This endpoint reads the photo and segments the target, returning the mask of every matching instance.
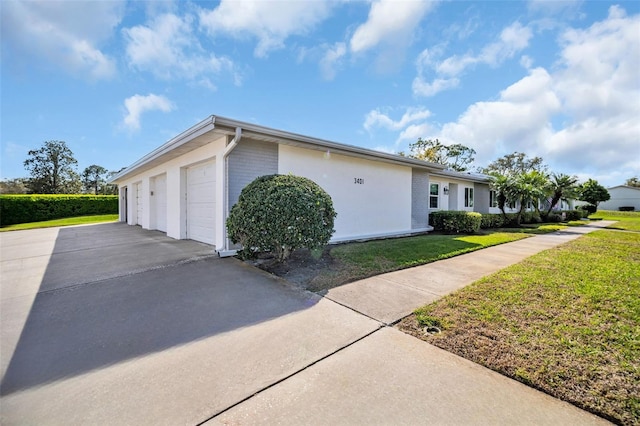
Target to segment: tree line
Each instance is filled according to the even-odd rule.
[[[23,164],[30,177],[25,178],[7,179],[0,182],[0,193],[9,194],[74,194],[85,193],[99,195],[110,195],[117,194],[117,186],[107,183],[108,179],[120,171],[110,171],[99,165],[94,164],[87,167],[79,174],[77,170],[77,162],[72,151],[64,141],[52,140],[43,143],[41,148],[28,151],[28,157]]]

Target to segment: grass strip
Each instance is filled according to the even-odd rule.
[[[539,254],[490,276],[417,311],[399,324],[399,328],[444,349],[452,352],[621,424],[638,424],[640,420],[640,295],[640,233],[605,231],[591,233],[571,242]],[[435,324],[443,329],[442,334],[424,335],[422,327]]]
[[[614,224],[607,226],[608,229],[626,230],[627,231],[640,232],[640,212],[629,212],[611,211],[601,210],[590,216],[589,218],[618,221]]]
[[[93,215],[59,219],[37,222],[24,223],[20,224],[10,225],[0,228],[0,232],[43,228],[76,225],[98,223],[118,221],[118,214],[110,214],[108,215]]]
[[[402,238],[380,240],[358,243],[352,243],[331,247],[330,252],[333,263],[319,272],[306,287],[312,291],[321,291],[363,278],[410,267],[416,266],[478,250],[492,246],[531,237],[530,233],[524,232],[505,232],[493,231],[477,235],[445,235],[433,234]]]

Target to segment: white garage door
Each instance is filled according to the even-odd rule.
[[[135,194],[135,201],[136,205],[135,210],[136,214],[135,219],[135,225],[141,225],[141,220],[143,212],[142,195],[142,183],[138,183],[134,184]]]
[[[215,163],[213,161],[205,163],[187,168],[187,238],[214,245],[215,238]]]
[[[155,215],[155,229],[165,232],[167,231],[167,201],[166,174],[162,174],[154,178],[154,189],[152,198],[154,215]]]

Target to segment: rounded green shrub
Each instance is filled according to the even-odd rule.
[[[258,252],[272,252],[279,262],[286,260],[295,249],[302,248],[317,249],[327,244],[334,231],[334,220],[336,215],[331,198],[319,185],[307,178],[290,175],[268,175],[257,178],[242,190],[238,201],[232,208],[226,223],[228,235],[232,242],[241,244],[243,248],[239,253],[243,258],[252,257]]]
[[[583,210],[583,212],[587,212],[587,216],[591,214],[594,214],[597,210],[597,206],[591,204],[588,204],[584,205],[578,206],[578,210],[579,209]]]

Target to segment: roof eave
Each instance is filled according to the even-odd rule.
[[[375,158],[398,164],[409,165],[417,168],[431,170],[443,170],[445,166],[416,159],[355,146],[321,139],[253,124],[239,121],[219,116],[216,116],[216,128],[225,127],[232,129],[240,126],[243,131],[243,136],[250,137],[253,135],[259,137],[269,136],[273,138],[275,142],[280,141],[288,142],[292,145],[304,146],[308,148],[325,148],[337,152],[341,152],[367,158],[375,157]]]
[[[131,175],[151,162],[196,138],[208,132],[215,130],[219,133],[233,135],[238,127],[242,129],[244,137],[253,137],[271,140],[276,143],[281,143],[315,149],[323,149],[362,158],[374,158],[381,161],[413,167],[431,172],[443,170],[445,166],[398,155],[325,140],[302,135],[218,116],[213,115],[186,130],[132,164],[110,179],[109,183],[117,182]]]

